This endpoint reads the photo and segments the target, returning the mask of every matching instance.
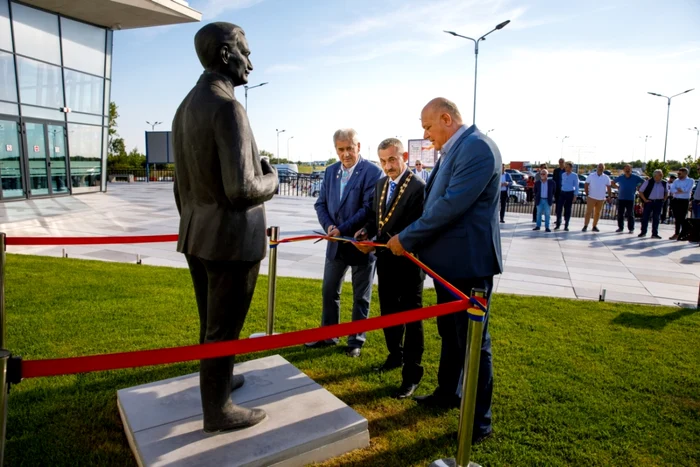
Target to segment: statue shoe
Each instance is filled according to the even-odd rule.
[[[245,379],[243,375],[232,375],[231,386],[231,392],[243,386],[245,382]]]
[[[263,421],[267,416],[265,411],[257,408],[249,409],[232,404],[225,409],[223,413],[218,416],[213,420],[204,420],[204,433],[218,433],[251,427]]]

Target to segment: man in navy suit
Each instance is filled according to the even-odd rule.
[[[315,204],[318,219],[325,232],[330,236],[352,237],[363,226],[372,207],[375,185],[382,173],[378,167],[360,156],[360,143],[356,131],[352,129],[342,129],[335,132],[333,138],[335,149],[340,160],[326,169],[319,196]],[[375,270],[375,258],[373,254],[365,255],[348,242],[328,242],[325,262],[322,293],[323,299],[322,326],[338,324],[340,316],[340,294],[345,275],[349,267],[352,271],[353,299],[352,321],[368,319],[372,287]],[[349,335],[347,355],[351,357],[359,357],[366,338],[364,333]],[[338,344],[338,338],[305,344],[309,347],[321,347]]]
[[[431,140],[442,155],[432,174],[426,187],[426,197],[422,216],[397,235],[393,236],[387,244],[395,254],[403,254],[404,250],[414,253],[432,269],[464,293],[470,296],[472,289],[484,289],[489,303],[493,286],[493,275],[502,273],[501,246],[498,211],[500,192],[501,155],[494,142],[474,126],[463,125],[461,116],[455,104],[445,98],[437,98],[428,103],[421,113],[424,138]],[[468,320],[466,311],[436,318],[442,342],[440,364],[438,372],[438,386],[431,395],[415,398],[421,405],[447,408],[459,406],[459,389],[465,355]],[[474,424],[474,443],[491,435],[491,408],[493,377],[488,316],[484,324]],[[456,300],[447,290],[436,283],[438,304]]]
[[[535,182],[534,192],[535,198],[535,205],[537,208],[537,212],[536,227],[532,229],[538,232],[541,228],[541,222],[542,214],[545,214],[545,232],[551,232],[550,227],[550,223],[551,207],[554,200],[556,188],[556,184],[554,180],[548,180],[548,170],[542,169],[540,172],[540,179]]]

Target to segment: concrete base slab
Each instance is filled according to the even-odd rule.
[[[369,445],[368,421],[278,355],[237,364],[234,373],[245,375],[246,385],[232,393],[232,402],[249,408],[256,407],[264,409],[268,415],[267,419],[258,425],[247,429],[219,434],[203,433],[199,377],[197,373],[121,390],[117,394],[119,410],[128,440],[139,466],[193,466],[210,465],[233,466],[274,466],[295,467],[323,461]]]

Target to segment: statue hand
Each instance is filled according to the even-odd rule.
[[[262,171],[264,175],[270,174],[274,174],[277,175],[277,172],[275,168],[271,166],[268,160],[266,159],[261,159],[261,163]]]

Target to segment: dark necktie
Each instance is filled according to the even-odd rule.
[[[391,181],[390,181],[386,204],[388,206],[392,197],[394,191],[397,185],[395,182]]]

